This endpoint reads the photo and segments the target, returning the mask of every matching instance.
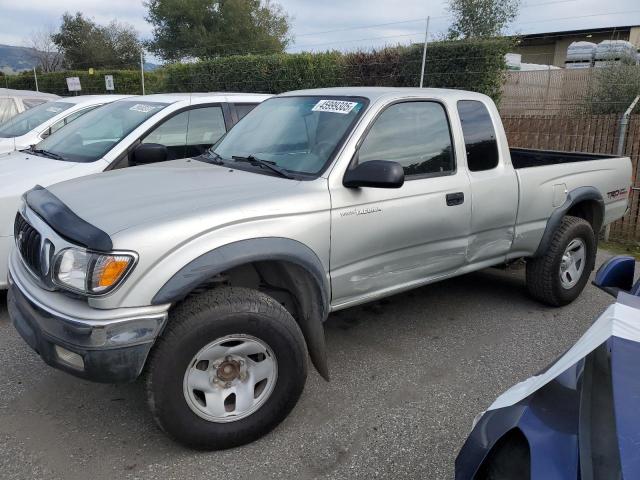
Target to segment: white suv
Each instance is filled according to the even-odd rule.
[[[205,152],[241,118],[270,95],[212,93],[208,94],[162,94],[126,98],[95,109],[77,119],[69,126],[59,130],[29,150],[17,151],[0,158],[0,289],[7,288],[7,260],[14,241],[13,223],[23,193],[37,185],[46,186],[59,182],[105,171],[158,161],[159,157],[153,155],[153,148],[162,145],[166,148],[168,160],[198,156]]]
[[[40,104],[15,116],[0,125],[0,154],[5,154],[17,150],[22,150],[38,143],[75,119],[101,105],[129,97],[125,95],[87,95],[65,98]]]

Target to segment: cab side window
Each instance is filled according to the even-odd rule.
[[[235,104],[235,107],[238,118],[238,122],[240,120],[255,108],[258,104],[253,103],[255,104]]]
[[[471,172],[490,170],[497,167],[499,160],[499,155],[495,132],[490,114],[485,105],[479,101],[464,100],[457,103],[457,107],[461,122],[466,150],[468,167]]]
[[[447,116],[443,106],[439,103],[430,101],[414,101],[394,104],[382,112],[369,131],[359,150],[358,163],[374,160],[394,161],[401,164],[408,179],[414,177],[452,174],[455,170],[455,165],[450,128]]]
[[[45,138],[84,114],[92,110],[98,106],[98,105],[81,110],[77,111],[53,124],[42,136],[42,138]]]
[[[168,160],[197,156],[203,153],[215,143],[226,131],[222,109],[220,106],[196,108],[178,113],[164,122],[147,135],[141,143],[155,143],[165,145],[169,153]]]

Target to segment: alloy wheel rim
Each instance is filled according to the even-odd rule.
[[[565,289],[571,289],[578,283],[582,276],[585,268],[586,254],[586,246],[583,240],[579,238],[575,238],[569,242],[562,256],[559,271],[561,286]]]
[[[241,420],[256,412],[271,396],[277,380],[277,362],[274,353],[266,343],[254,336],[236,334],[222,337],[204,346],[190,361],[184,376],[183,391],[185,399],[189,407],[195,414],[208,421],[219,423],[226,423]]]

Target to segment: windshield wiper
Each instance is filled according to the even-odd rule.
[[[224,165],[224,162],[221,156],[210,149],[200,155],[200,157],[206,157],[207,161],[217,165]]]
[[[289,179],[294,179],[294,177],[283,169],[277,166],[274,162],[270,162],[256,157],[253,155],[246,156],[232,156],[232,159],[238,161],[243,162],[247,162],[253,165],[261,166],[269,169],[278,174],[282,177]]]
[[[57,154],[46,150],[40,149],[30,148],[28,151],[32,152],[36,154],[40,155],[57,160],[65,160],[65,158],[60,155]]]

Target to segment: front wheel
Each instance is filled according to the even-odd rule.
[[[583,290],[594,267],[597,249],[595,235],[591,226],[586,220],[571,216],[565,216],[560,226],[555,233],[546,252],[542,256],[527,260],[526,269],[526,280],[528,291],[533,298],[552,306],[563,306],[575,300]]]
[[[150,359],[147,386],[149,405],[156,421],[162,429],[179,442],[189,447],[208,450],[224,449],[248,443],[264,435],[284,419],[296,404],[303,390],[307,373],[307,353],[305,341],[299,327],[288,311],[272,298],[258,291],[242,288],[220,288],[190,298],[181,304],[172,312],[168,326],[152,352]]]

